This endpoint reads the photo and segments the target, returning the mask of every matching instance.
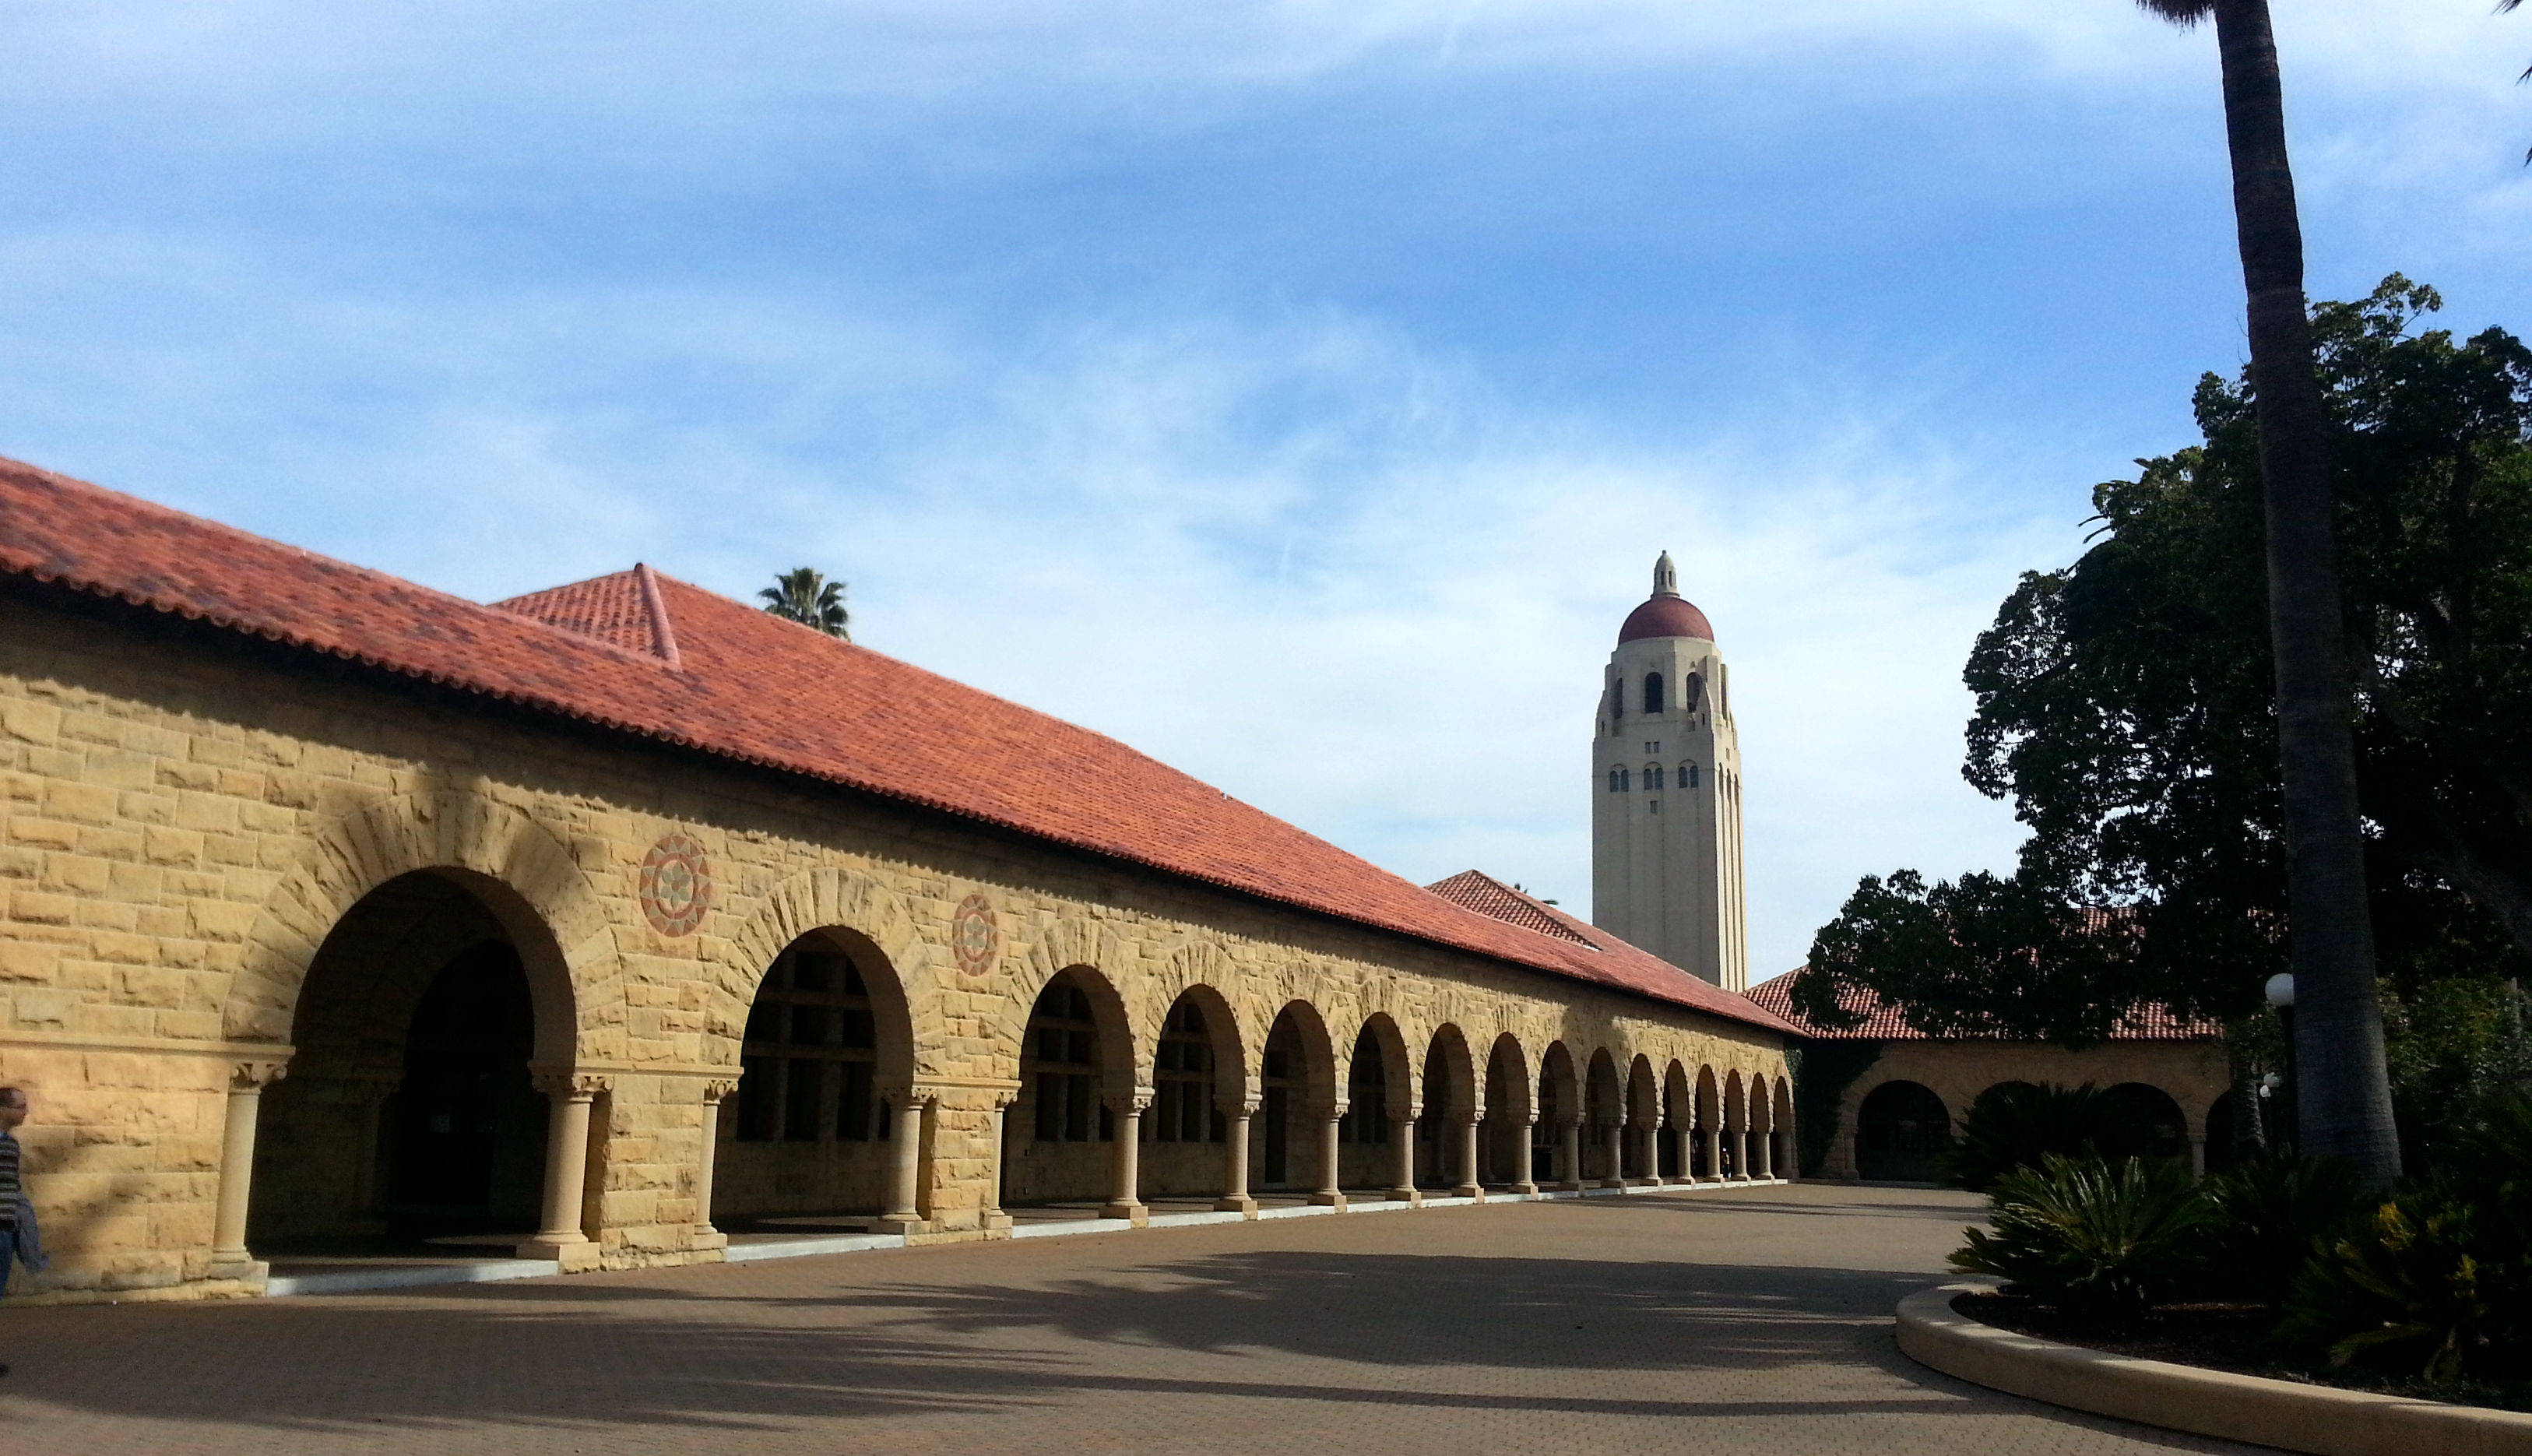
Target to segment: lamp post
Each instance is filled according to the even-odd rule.
[[[2298,1151],[2294,1135],[2297,1127],[2295,1096],[2296,1050],[2294,1020],[2295,984],[2291,973],[2278,973],[2268,980],[2265,987],[2266,998],[2278,1015],[2283,1032],[2283,1076],[2277,1084],[2281,1094],[2277,1099],[2282,1105],[2276,1109],[2278,1134],[2272,1141],[2291,1151]]]

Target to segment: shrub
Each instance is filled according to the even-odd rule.
[[[2526,1233],[2532,1231],[2532,1203],[2518,1183],[2497,1197],[2476,1198],[2446,1184],[2412,1188],[2379,1204],[2366,1223],[2312,1261],[2294,1284],[2279,1334],[2290,1342],[2326,1348],[2334,1367],[2366,1357],[2379,1364],[2409,1364],[2431,1384],[2447,1384],[2466,1375],[2503,1376],[2522,1371],[2532,1351],[2532,1281],[2525,1266]]]
[[[2211,1280],[2220,1290],[2271,1305],[2281,1304],[2303,1267],[2348,1232],[2367,1206],[2362,1182],[2349,1164],[2332,1158],[2277,1158],[2255,1161],[2209,1179],[2200,1189],[2211,1215],[2207,1243]]]
[[[2041,1167],[2017,1169],[1998,1176],[1990,1193],[1991,1233],[1973,1229],[1950,1261],[1955,1268],[2003,1277],[2009,1293],[2027,1296],[2069,1313],[2137,1313],[2173,1291],[2200,1265],[2196,1244],[2211,1215],[2184,1169],[2168,1160],[2073,1158],[2054,1152],[2043,1155]]]
[[[1983,1193],[2012,1169],[2039,1169],[2050,1153],[2073,1159],[2144,1157],[2152,1151],[2154,1129],[2132,1104],[2090,1083],[2075,1087],[2009,1083],[1990,1088],[1974,1102],[1962,1122],[1958,1137],[1942,1155],[1938,1167],[1947,1183]]]

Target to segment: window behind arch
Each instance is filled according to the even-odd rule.
[[[1624,767],[1613,767],[1609,772],[1609,791],[1614,792],[1628,791],[1629,786],[1629,773]]]
[[[1648,790],[1661,790],[1664,786],[1664,771],[1660,765],[1648,765],[1644,772],[1644,787]]]
[[[1665,712],[1665,684],[1660,672],[1647,672],[1644,676],[1642,686],[1643,712],[1648,715],[1658,715]]]
[[[1156,1056],[1156,1089],[1155,1139],[1166,1142],[1221,1141],[1227,1133],[1223,1116],[1214,1105],[1215,1070],[1212,1049],[1201,1010],[1194,1002],[1181,1000],[1167,1017]]]
[[[1697,788],[1699,785],[1699,768],[1695,762],[1682,764],[1679,772],[1680,786],[1685,788]]]
[[[737,1139],[747,1141],[886,1140],[887,1109],[873,1094],[877,1030],[868,988],[849,956],[812,943],[792,946],[776,959],[752,1006],[743,1038]],[[834,1122],[826,1122],[832,1100]]]

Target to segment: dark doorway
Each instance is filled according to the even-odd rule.
[[[1948,1113],[1940,1098],[1926,1086],[1910,1081],[1891,1081],[1878,1086],[1863,1101],[1856,1154],[1860,1177],[1866,1181],[1931,1182],[1937,1179],[1936,1160],[1950,1142]]]
[[[416,1008],[406,1040],[404,1077],[388,1110],[387,1222],[390,1234],[405,1238],[496,1231],[534,1232],[539,1218],[547,1120],[546,1100],[533,1086],[527,1066],[534,1048],[534,1015],[526,976],[514,949],[503,943],[484,943],[458,955],[433,976]]]

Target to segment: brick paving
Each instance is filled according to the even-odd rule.
[[[0,1310],[0,1450],[53,1453],[1106,1453],[1700,1451],[1910,1453],[2250,1451],[2004,1397],[1923,1369],[1896,1353],[1889,1318],[1900,1296],[1934,1280],[1976,1203],[1955,1193],[1796,1186],[1091,1235],[423,1290],[213,1305],[137,1305]]]

